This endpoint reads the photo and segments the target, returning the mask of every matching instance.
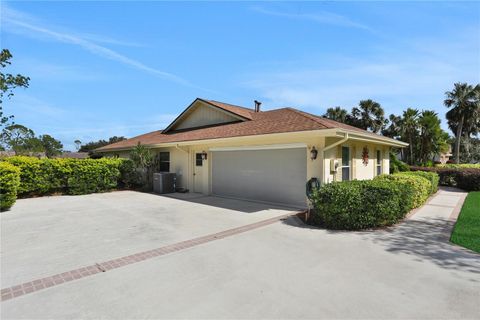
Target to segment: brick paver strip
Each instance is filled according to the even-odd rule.
[[[1,296],[0,301],[3,301],[65,283],[97,274],[156,257],[164,255],[230,236],[265,226],[299,213],[295,212],[276,217],[239,227],[200,237],[142,252],[103,262],[54,275],[13,286],[1,289]]]

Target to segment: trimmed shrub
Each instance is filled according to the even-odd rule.
[[[415,208],[420,207],[428,198],[432,189],[432,185],[428,180],[423,177],[412,175],[408,175],[401,173],[390,175],[382,175],[375,178],[374,180],[383,180],[398,181],[402,181],[404,185],[408,184],[412,187],[413,191],[413,202],[412,207]]]
[[[332,229],[357,230],[392,225],[405,216],[411,208],[411,202],[410,200],[413,190],[410,184],[384,179],[376,179],[378,180],[336,182],[324,185],[320,189],[316,189],[313,193],[312,200],[315,209],[312,219],[312,223]]]
[[[390,174],[400,172],[409,171],[410,169],[408,165],[397,158],[395,154],[391,153],[390,154]]]
[[[68,178],[67,194],[84,194],[108,191],[117,187],[120,176],[120,172],[119,167],[122,160],[118,159],[104,158],[99,159],[85,159],[82,161],[73,161],[69,163],[71,171]]]
[[[21,183],[18,190],[18,194],[20,195],[39,194],[46,193],[50,190],[51,180],[53,176],[51,169],[47,160],[42,160],[34,157],[22,156],[15,156],[1,159],[19,168],[20,170],[20,177]]]
[[[430,194],[435,194],[438,190],[439,180],[439,176],[438,174],[434,172],[418,171],[411,171],[407,172],[403,172],[399,174],[408,175],[419,176],[424,178],[428,180],[430,182],[431,186]]]
[[[480,164],[458,164],[450,163],[448,164],[440,164],[436,165],[436,167],[441,168],[461,168],[480,169]]]
[[[439,176],[439,184],[444,186],[448,186],[457,187],[462,189],[466,191],[480,191],[480,169],[472,168],[459,168],[437,167],[432,168],[428,167],[422,167],[412,166],[411,169],[413,171],[436,172]]]
[[[3,211],[7,210],[15,203],[17,194],[17,190],[20,184],[20,169],[9,163],[0,161],[0,211]]]
[[[24,197],[35,195],[43,195],[56,193],[71,194],[83,194],[108,191],[118,187],[129,187],[134,185],[132,180],[134,176],[132,172],[133,164],[131,160],[114,158],[90,159],[40,159],[32,157],[20,156],[4,158],[1,161],[12,164],[20,169],[20,185],[18,191],[18,195]]]
[[[123,160],[120,164],[119,168],[120,172],[119,188],[123,188],[134,189],[142,186],[142,178],[140,174],[136,168],[134,162],[131,160]]]

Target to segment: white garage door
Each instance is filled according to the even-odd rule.
[[[306,148],[259,150],[214,151],[212,155],[212,193],[221,196],[227,196],[278,203],[282,203],[305,207],[305,187],[307,174],[306,165]]]

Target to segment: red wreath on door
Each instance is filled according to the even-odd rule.
[[[362,153],[362,161],[365,167],[366,165],[367,167],[369,160],[369,151],[367,147],[364,147]]]

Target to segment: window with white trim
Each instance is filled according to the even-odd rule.
[[[160,172],[169,172],[170,170],[170,153],[168,152],[159,152],[159,168]]]
[[[341,167],[342,173],[342,181],[346,181],[350,180],[351,161],[350,154],[350,147],[346,146],[342,146],[342,163]]]
[[[376,152],[376,171],[377,175],[381,175],[382,173],[382,157],[381,152],[382,151],[378,150]]]

